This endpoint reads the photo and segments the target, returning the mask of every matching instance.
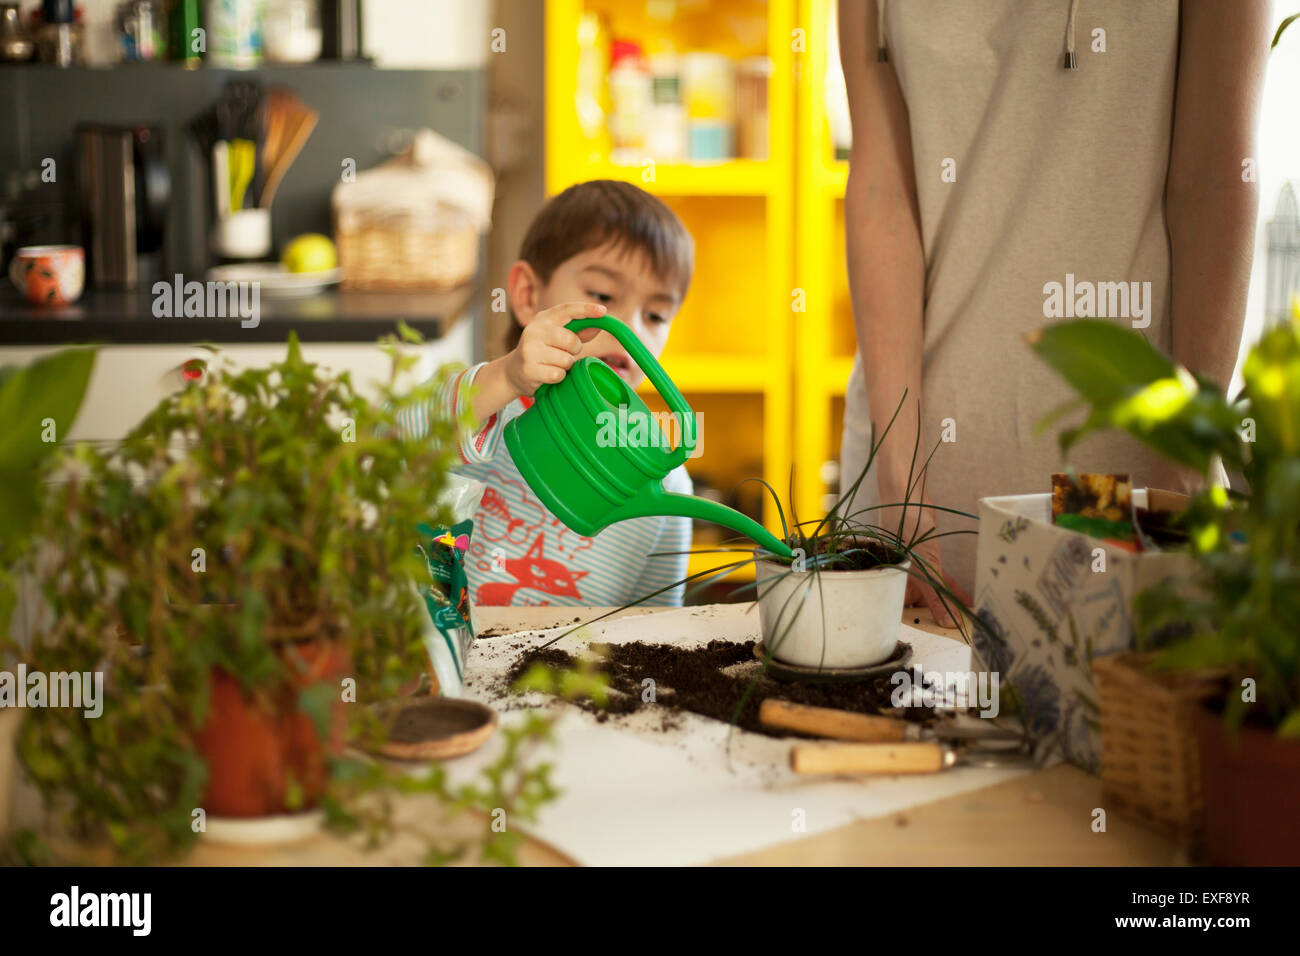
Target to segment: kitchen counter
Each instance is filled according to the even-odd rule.
[[[401,319],[430,341],[442,337],[472,299],[476,288],[471,284],[446,292],[376,292],[335,289],[299,298],[260,296],[257,325],[244,328],[239,318],[157,318],[153,312],[153,297],[147,288],[125,293],[88,289],[78,302],[60,309],[43,309],[28,304],[7,282],[0,290],[0,345],[241,343],[281,343],[294,330],[302,342],[373,342],[383,334],[394,332]]]

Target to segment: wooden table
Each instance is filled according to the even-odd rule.
[[[847,826],[717,862],[724,865],[1116,865],[1169,865],[1187,862],[1181,846],[1127,819],[1108,812],[1105,833],[1092,831],[1093,810],[1103,806],[1099,779],[1065,763],[994,786],[954,796],[886,817],[862,820]],[[554,626],[580,616],[584,622],[605,613],[606,609],[550,608],[480,608],[478,623],[483,630],[514,630]],[[927,608],[906,608],[903,620],[907,625],[960,641],[958,630],[936,626]],[[618,616],[655,612],[660,609],[629,609]]]
[[[861,820],[847,826],[717,862],[726,865],[1168,865],[1186,862],[1184,852],[1175,843],[1114,814],[1108,814],[1106,832],[1092,831],[1093,809],[1102,806],[1100,780],[1064,763],[985,789],[968,792],[881,818]],[[379,851],[367,851],[356,844],[324,834],[299,843],[267,848],[244,848],[203,843],[183,862],[197,866],[418,865],[425,845],[417,839],[400,835]],[[482,631],[508,632],[572,623],[576,615],[584,622],[606,613],[606,608],[479,608],[477,623]],[[482,827],[482,819],[467,815],[439,823],[439,806],[428,796],[398,798],[397,820],[415,826],[436,826],[470,836]],[[573,865],[572,859],[539,839],[528,839],[518,851],[523,865]],[[958,640],[958,631],[936,627],[927,610],[908,608],[903,623]],[[21,790],[16,795],[16,820],[32,819],[36,809],[32,793]],[[618,616],[657,612],[653,609],[628,609]],[[97,863],[108,861],[86,851]]]

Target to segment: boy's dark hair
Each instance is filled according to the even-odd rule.
[[[646,255],[656,276],[674,285],[684,297],[693,271],[694,241],[676,214],[659,199],[632,184],[614,180],[594,180],[571,186],[547,201],[532,222],[522,242],[519,258],[528,263],[543,283],[548,283],[557,267],[577,254],[612,243],[626,250],[636,250]],[[515,348],[523,331],[516,318],[507,334],[507,348]]]

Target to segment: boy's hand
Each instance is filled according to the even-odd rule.
[[[573,319],[601,317],[607,312],[603,305],[584,302],[570,302],[539,312],[523,330],[519,343],[504,359],[503,371],[512,391],[519,397],[532,396],[541,385],[561,382],[578,357],[583,343],[599,334],[599,329],[584,330],[580,335],[569,330],[564,326]]]
[[[604,305],[571,301],[540,312],[523,329],[519,343],[510,353],[485,365],[474,380],[473,414],[477,422],[483,422],[517,398],[532,396],[541,385],[561,382],[577,359],[583,343],[599,334],[599,329],[589,329],[577,334],[563,327],[570,321],[581,318],[595,318],[607,314]]]

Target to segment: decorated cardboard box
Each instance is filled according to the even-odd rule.
[[[1158,552],[1134,553],[1052,523],[1051,493],[983,498],[979,506],[975,611],[982,624],[973,630],[973,648],[987,670],[997,672],[1001,685],[1014,688],[1032,733],[1057,737],[1059,751],[1070,761],[1096,774],[1101,769],[1101,747],[1096,689],[1090,659],[1131,648],[1134,639],[1132,601],[1139,592],[1169,578],[1190,579],[1194,566],[1186,554]],[[1134,489],[1134,506],[1175,507],[1186,499],[1169,491]]]

